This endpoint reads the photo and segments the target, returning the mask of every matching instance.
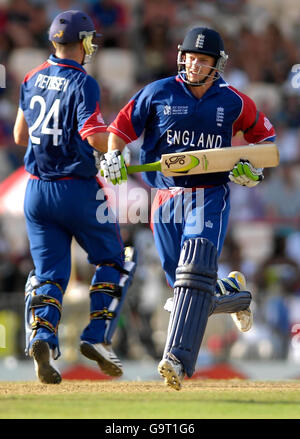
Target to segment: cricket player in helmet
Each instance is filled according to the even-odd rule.
[[[81,334],[80,351],[86,357],[96,362],[105,374],[113,376],[122,376],[122,364],[112,349],[112,339],[128,287],[131,281],[135,266],[134,250],[130,247],[124,248],[117,222],[98,222],[96,212],[105,199],[102,185],[96,177],[98,170],[95,164],[94,150],[104,153],[107,149],[107,127],[101,114],[100,90],[97,82],[85,71],[83,64],[90,60],[96,48],[92,41],[96,30],[91,19],[83,11],[71,10],[59,14],[50,26],[49,37],[55,48],[55,53],[41,65],[28,73],[25,77],[21,87],[19,108],[14,128],[14,138],[16,143],[27,147],[24,160],[26,169],[30,176],[26,190],[24,208],[30,248],[35,268],[29,273],[25,294],[26,352],[33,358],[38,378],[43,383],[60,384],[61,376],[53,361],[60,356],[59,339],[58,335],[64,294],[69,281],[71,269],[71,242],[73,237],[87,253],[88,261],[95,269],[89,290],[90,306],[90,321]]]
[[[225,172],[194,175],[184,174],[173,177],[166,177],[160,172],[148,172],[143,174],[144,182],[158,190],[152,205],[151,224],[155,242],[168,283],[173,289],[174,295],[166,307],[171,312],[163,357],[157,369],[169,387],[180,390],[183,378],[192,376],[209,316],[213,313],[223,312],[230,313],[240,331],[250,330],[252,323],[252,314],[250,309],[251,295],[246,289],[246,281],[242,273],[232,271],[226,278],[218,279],[218,260],[225,240],[230,210],[230,182],[249,187],[255,186],[263,180],[263,170],[254,168],[250,162],[240,160],[230,172]],[[220,34],[212,29],[197,27],[187,32],[178,52],[178,75],[152,82],[137,92],[121,110],[109,127],[108,151],[100,164],[107,180],[117,184],[126,179],[126,167],[122,158],[122,151],[133,142],[140,143],[140,162],[144,164],[160,160],[162,154],[225,147],[231,147],[233,135],[242,130],[246,142],[253,144],[275,141],[275,131],[267,117],[257,109],[253,100],[230,85],[221,77],[228,57]]]
[[[186,83],[194,87],[203,85],[217,80],[224,71],[228,57],[224,49],[224,43],[219,33],[211,29],[202,29],[196,28],[187,33],[182,44],[178,46],[178,55],[177,59],[178,73],[179,77]],[[205,57],[203,64],[201,62],[197,62],[196,54],[206,55],[214,59],[209,71],[201,77],[201,71],[206,67],[205,62]]]
[[[83,65],[91,62],[93,56],[96,52],[98,48],[97,44],[93,43],[93,38],[101,36],[101,34],[97,34],[93,22],[89,16],[83,12],[74,10],[70,10],[61,13],[54,18],[49,30],[49,38],[55,49],[59,45],[63,45],[80,42],[82,43],[82,59],[81,64]]]

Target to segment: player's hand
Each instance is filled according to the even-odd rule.
[[[229,173],[229,179],[233,182],[240,185],[250,187],[255,187],[258,183],[264,179],[263,170],[262,168],[255,168],[249,161],[245,160],[240,160]]]
[[[101,173],[107,182],[111,182],[113,185],[120,184],[125,181],[127,181],[127,173],[125,161],[123,156],[119,150],[115,150],[110,152],[105,153],[100,163],[101,169]]]
[[[131,158],[131,152],[130,150],[126,145],[122,151],[122,155],[124,159],[126,167],[127,166],[131,165],[130,164]]]

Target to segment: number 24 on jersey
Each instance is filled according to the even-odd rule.
[[[58,128],[59,118],[59,113],[60,99],[56,99],[52,105],[48,113],[46,115],[46,103],[43,97],[38,95],[36,95],[31,98],[30,105],[30,109],[33,110],[36,104],[39,104],[40,108],[39,114],[34,123],[29,129],[29,133],[32,143],[39,144],[41,143],[41,139],[37,135],[33,135],[33,133],[40,129],[40,134],[53,135],[53,145],[56,146],[58,145],[58,138],[62,133],[62,129]],[[53,124],[52,128],[49,127],[49,123],[52,117],[53,119]]]

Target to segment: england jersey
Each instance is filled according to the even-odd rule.
[[[25,157],[25,167],[28,172],[44,180],[52,180],[69,176],[84,178],[89,178],[97,174],[92,148],[86,139],[89,135],[99,132],[105,132],[107,127],[103,120],[100,109],[100,90],[98,84],[85,70],[79,63],[71,60],[57,58],[52,54],[47,61],[27,74],[21,86],[20,101],[19,106],[23,111],[29,130],[29,142]]]
[[[264,114],[258,111],[253,100],[228,84],[221,78],[214,82],[201,99],[196,98],[181,79],[177,76],[167,78],[150,83],[137,93],[120,112],[107,130],[119,136],[129,145],[133,142],[139,141],[141,145],[140,154],[140,160],[142,164],[160,160],[162,154],[216,148],[231,147],[232,138],[237,132],[242,131],[247,142],[252,143],[275,140],[275,132],[273,126]],[[194,187],[208,185],[220,185],[228,182],[228,172],[202,175],[171,177],[166,177],[160,172],[148,172],[143,175],[144,180],[151,186],[161,188],[178,187]]]

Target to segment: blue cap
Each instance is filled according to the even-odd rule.
[[[70,43],[80,41],[84,36],[84,32],[94,32],[96,36],[95,26],[91,18],[85,13],[81,11],[77,10],[69,10],[61,13],[55,17],[50,27],[49,32],[49,40],[52,41],[63,44],[66,43]],[[97,34],[98,37],[101,34]]]

